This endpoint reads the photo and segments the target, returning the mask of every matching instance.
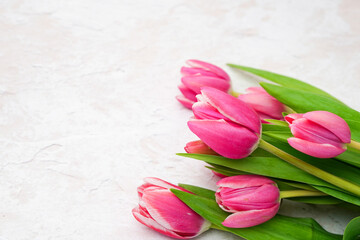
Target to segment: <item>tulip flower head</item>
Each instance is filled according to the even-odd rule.
[[[255,226],[265,222],[275,216],[278,211],[280,204],[280,193],[276,183],[266,177],[255,175],[238,175],[240,176],[225,177],[216,183],[219,187],[215,195],[216,196],[216,200],[220,208],[227,212],[233,213],[227,217],[222,224],[227,227],[234,228],[243,228]]]
[[[157,178],[146,178],[145,183],[138,188],[139,201],[139,205],[132,211],[135,218],[141,223],[169,237],[180,239],[188,239],[193,238],[205,231],[209,229],[211,224],[191,209],[174,195],[169,189],[172,188],[188,192],[182,188]]]
[[[282,120],[283,118],[282,113],[285,112],[285,106],[275,98],[270,95],[261,87],[251,87],[247,89],[246,90],[247,94],[242,94],[238,96],[239,99],[247,103],[248,104],[257,112],[263,123],[269,123],[263,120],[265,119],[271,119]]]
[[[191,109],[192,105],[196,102],[196,95],[200,93],[201,87],[207,86],[215,88],[220,90],[226,92],[230,89],[230,78],[226,72],[220,68],[216,66],[209,63],[204,62],[197,60],[188,60],[186,63],[191,67],[182,67],[181,70],[182,78],[181,80],[182,84],[178,86],[179,90],[181,91],[182,95],[176,96],[177,100],[187,108]]]
[[[290,114],[285,117],[285,119],[288,123],[291,131],[294,136],[288,139],[288,142],[291,146],[299,151],[311,156],[319,158],[332,158],[346,151],[346,143],[350,143],[351,139],[351,133],[348,124],[340,117],[330,112],[324,111],[314,111],[303,114]]]
[[[252,153],[257,147],[261,133],[261,123],[260,119],[255,111],[245,103],[238,99],[222,91],[208,87],[201,88],[201,94],[197,95],[198,101],[192,107],[195,118],[190,119],[188,122],[188,126],[192,132],[198,136],[204,143],[217,153],[228,158],[237,159],[246,157]]]

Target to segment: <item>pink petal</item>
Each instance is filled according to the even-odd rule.
[[[224,178],[228,176],[223,174],[222,174],[215,171],[211,170],[213,174],[217,176],[217,177]]]
[[[145,190],[142,200],[145,203],[146,209],[154,220],[162,226],[167,229],[171,231],[177,232],[182,235],[185,233],[194,236],[201,230],[205,220],[191,209],[174,195],[173,193],[166,189],[162,190],[150,191]]]
[[[217,182],[217,186],[223,187],[234,188],[241,188],[250,187],[261,186],[265,184],[275,184],[275,182],[268,178],[262,176],[256,175],[237,175],[239,176],[235,176],[224,178]]]
[[[183,67],[181,69],[181,74],[184,76],[206,76],[215,77],[219,78],[220,77],[216,74],[212,72],[205,70],[201,68]],[[221,79],[223,79],[222,77]]]
[[[262,94],[265,93],[270,96],[266,91],[266,90],[261,87],[250,87],[245,90],[247,94],[248,93],[258,93]]]
[[[229,76],[225,71],[218,67],[212,64],[205,62],[197,60],[187,60],[186,62],[189,66],[197,68],[201,68],[212,72],[216,74],[224,79],[228,81],[230,81],[230,77]]]
[[[187,153],[199,154],[214,155],[219,155],[215,152],[208,146],[203,142],[201,140],[197,140],[197,141],[188,142],[184,148]]]
[[[291,125],[295,120],[303,118],[303,114],[302,114],[292,113],[294,114],[289,114],[284,117],[285,121],[287,122]]]
[[[346,121],[337,115],[330,112],[324,111],[313,111],[304,114],[304,118],[316,123],[327,129],[336,135],[342,142],[346,143],[350,143],[351,139],[351,134],[350,129]]]
[[[202,120],[192,119],[188,121],[188,125],[191,131],[195,134],[207,145],[216,152],[221,155],[228,158],[237,159],[247,157],[252,151],[256,149],[259,140],[258,136],[246,128],[244,127],[229,123],[224,120]]]
[[[172,188],[177,189],[183,191],[190,192],[176,185],[170,183],[161,179],[153,177],[145,177],[144,180],[145,184],[149,184],[153,186],[158,186],[166,189],[170,189]]]
[[[260,134],[261,130],[261,122],[259,117],[255,111],[245,103],[238,99],[228,94],[214,88],[204,87],[201,91],[204,100],[217,109],[221,114],[235,122],[248,128],[256,133]]]
[[[176,95],[176,99],[185,107],[189,109],[192,109],[192,106],[195,102],[188,99],[181,95],[178,95],[177,97]]]
[[[279,208],[280,204],[278,204],[270,208],[259,210],[255,210],[243,211],[231,214],[232,215],[228,216],[222,224],[227,227],[234,228],[245,228],[255,226],[263,223],[269,220],[275,216]]]
[[[292,137],[293,138],[288,138],[288,143],[294,148],[299,151],[311,156],[319,158],[330,158],[335,157],[344,152],[346,149],[339,147],[333,146],[335,145],[317,143],[311,142],[298,138]]]
[[[220,90],[226,92],[228,91],[230,87],[230,83],[216,77],[202,76],[198,76],[192,77],[194,76],[190,76],[186,77],[183,77],[181,80],[182,82],[185,86],[198,94],[200,93],[201,86],[202,87],[212,87]]]
[[[194,103],[192,107],[193,112],[195,117],[198,119],[202,119],[215,120],[222,119],[226,120],[231,121],[231,120],[227,118],[220,113],[219,113],[217,109],[213,107],[209,104],[205,102],[201,101],[197,101],[199,102]]]
[[[282,114],[285,110],[285,106],[280,102],[266,93],[251,93],[247,94],[239,95],[239,99],[249,104],[256,112],[260,112],[267,115],[271,116],[271,118],[276,119],[281,119],[283,118]]]
[[[178,88],[184,96],[186,98],[190,100],[195,102],[197,101],[196,97],[197,93],[186,87],[186,86],[182,84],[178,86]]]
[[[247,210],[258,209],[262,209],[271,207],[275,204],[279,204],[279,190],[276,185],[270,184],[266,184],[259,187],[239,188],[237,189],[220,187],[218,192],[217,190],[216,196],[217,202],[233,212]]]
[[[140,208],[138,207],[137,207],[132,210],[133,215],[137,221],[138,221],[148,227],[164,235],[175,238],[180,239],[189,239],[193,237],[183,237],[176,233],[165,228],[159,224],[153,219],[146,216],[142,213]]]

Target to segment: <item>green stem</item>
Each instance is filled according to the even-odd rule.
[[[285,161],[317,177],[338,187],[356,195],[360,197],[360,186],[333,175],[301,160],[287,153],[265,141],[262,138],[259,143],[259,147],[271,153]]]
[[[286,191],[281,191],[280,194],[280,198],[285,198],[300,197],[317,196],[326,196],[328,195],[319,191],[315,191],[301,190],[288,190]]]
[[[348,147],[353,148],[359,150],[360,150],[360,143],[353,140],[350,140],[352,141],[348,144],[347,145]]]

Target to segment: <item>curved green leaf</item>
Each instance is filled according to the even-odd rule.
[[[312,175],[307,173],[284,161],[274,156],[272,157],[249,157],[237,160],[230,159],[220,156],[197,154],[178,153],[177,155],[191,158],[199,160],[204,161],[210,164],[215,164],[223,166],[237,170],[260,175],[299,182],[301,182],[313,185],[325,186],[330,188],[334,186]]]
[[[355,217],[357,218],[352,219],[348,224],[346,228],[344,233],[343,240],[359,240],[360,238],[360,217]]]
[[[228,64],[228,66],[242,70],[253,74],[256,75],[273,82],[287,87],[299,89],[306,91],[315,93],[333,98],[335,98],[333,96],[322,90],[316,87],[302,81],[289,77],[275,73],[259,69],[244,66],[232,64]]]

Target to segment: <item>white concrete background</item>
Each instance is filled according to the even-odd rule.
[[[186,142],[197,138],[187,130],[186,121],[192,114],[175,101],[174,96],[179,93],[176,87],[180,80],[179,70],[185,60],[191,58],[202,59],[222,66],[229,72],[239,91],[252,84],[241,75],[226,67],[225,63],[230,62],[267,69],[302,79],[326,90],[360,111],[359,91],[360,87],[360,1],[317,0],[301,1],[167,1],[125,0],[101,1],[92,0],[50,1],[1,0],[0,6],[0,238],[11,240],[67,240],[168,239],[135,222],[130,211],[137,203],[136,188],[145,176],[156,176],[175,183],[181,182],[213,188],[217,179],[199,162],[174,156],[175,152],[182,152]],[[331,232],[341,233],[349,220],[358,214],[350,210],[327,207],[320,207],[284,202],[281,213],[294,216],[313,217]],[[213,230],[204,234],[197,239],[239,239],[233,235]]]

